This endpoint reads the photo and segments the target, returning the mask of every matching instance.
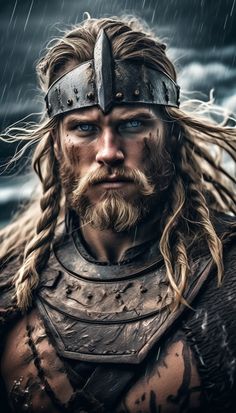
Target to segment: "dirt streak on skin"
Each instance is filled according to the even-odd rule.
[[[179,335],[174,338],[162,348],[159,357],[150,359],[145,374],[133,386],[129,391],[124,399],[126,408],[125,413],[173,413],[186,412],[190,409],[200,408],[200,399],[201,391],[200,382],[195,363],[191,352],[187,345],[183,336]],[[122,409],[116,412],[121,413]]]
[[[150,399],[149,403],[150,409],[150,413],[159,413],[160,411],[158,407],[156,399],[157,399],[156,393],[152,390],[151,389],[150,395]]]

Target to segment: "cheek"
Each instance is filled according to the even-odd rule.
[[[173,177],[174,173],[174,166],[170,154],[164,146],[163,142],[159,141],[154,138],[149,138],[151,139],[146,139],[145,144],[143,155],[143,161],[145,166],[145,171],[149,173],[157,184],[160,191],[166,190],[169,186]]]
[[[81,150],[80,145],[79,145],[76,143],[74,141],[69,135],[66,135],[62,146],[62,151],[66,162],[69,164],[74,166],[75,165],[80,161],[81,155]]]
[[[70,165],[75,166],[80,162],[81,156],[81,148],[75,145],[76,146],[72,145],[67,149],[67,158],[70,164]]]
[[[68,164],[70,166],[76,167],[84,165],[91,164],[93,160],[94,152],[93,145],[81,142],[80,142],[69,135],[66,135],[63,144],[62,152],[65,160]]]
[[[128,167],[130,163],[130,166],[133,166],[138,167],[142,169],[143,158],[143,154],[145,145],[145,138],[143,138],[138,141],[130,141],[130,142],[126,144],[125,156],[127,160],[126,163]]]
[[[157,140],[152,137],[147,137],[149,138],[144,138],[143,142],[142,155],[142,161],[145,167],[145,168],[149,167],[149,169],[154,169],[155,171],[158,166],[158,155],[159,151],[158,146],[156,141]]]

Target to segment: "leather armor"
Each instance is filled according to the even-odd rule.
[[[45,332],[37,336],[43,329],[40,321],[38,331],[30,312],[26,326],[26,336],[34,358],[34,362],[40,382],[45,382],[45,390],[60,411],[81,412],[114,412],[114,407],[121,399],[121,395],[147,370],[147,366],[159,357],[160,349],[173,332],[183,329],[195,357],[203,385],[205,396],[204,406],[208,412],[234,412],[235,366],[235,289],[236,261],[234,243],[234,238],[229,236],[229,242],[225,252],[225,280],[219,289],[216,284],[215,271],[208,256],[201,251],[197,252],[191,262],[191,272],[185,294],[185,298],[192,308],[181,306],[174,313],[170,311],[172,297],[168,292],[162,260],[158,253],[157,244],[154,242],[133,257],[117,265],[107,265],[95,262],[84,256],[79,240],[75,237],[65,234],[55,246],[47,267],[42,273],[40,286],[35,296],[35,300],[39,316],[43,318],[47,336],[53,345],[53,352],[59,354],[56,377],[65,376],[72,370],[75,375],[82,370],[87,369],[85,380],[80,382],[79,387],[66,404],[58,401],[59,392],[55,396],[50,388],[50,373],[47,380],[47,370],[42,370],[42,363],[45,363],[43,347]],[[14,275],[15,265],[14,260],[2,274],[0,282],[1,295],[0,310],[2,334],[11,328],[11,319],[13,323],[22,318],[12,300],[12,290],[10,274]],[[22,383],[17,381],[13,386],[10,395],[18,404],[29,390],[27,386],[22,390]],[[40,353],[44,360],[40,361]]]
[[[175,313],[170,310],[173,298],[169,291],[162,259],[158,253],[158,247],[156,242],[144,253],[137,256],[133,260],[115,265],[100,265],[86,260],[81,254],[75,239],[67,235],[54,249],[54,254],[51,259],[49,268],[43,272],[37,300],[37,306],[45,322],[53,337],[61,356],[79,360],[98,362],[127,363],[138,364],[145,358],[153,345],[180,315],[184,308],[182,305]],[[212,261],[208,256],[195,261],[192,266],[188,284],[185,294],[185,299],[190,304],[206,278]]]

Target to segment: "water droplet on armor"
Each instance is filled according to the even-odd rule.
[[[87,98],[90,100],[94,100],[94,93],[93,92],[89,92],[87,95]]]
[[[115,96],[117,100],[118,99],[120,100],[123,99],[123,93],[121,92],[117,92]]]
[[[141,285],[140,288],[141,293],[144,293],[148,291],[147,288]]]
[[[68,106],[72,106],[73,104],[73,99],[69,99],[68,98],[67,103]]]
[[[50,115],[52,111],[52,106],[49,102],[48,107],[48,114]]]
[[[162,297],[159,295],[157,295],[156,299],[158,304],[160,302]]]
[[[69,285],[66,289],[66,294],[68,295],[72,293],[72,289]]]

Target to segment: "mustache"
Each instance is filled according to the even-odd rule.
[[[80,196],[86,192],[89,187],[108,180],[111,176],[115,177],[119,180],[128,181],[132,182],[136,184],[141,194],[147,196],[154,194],[154,184],[151,183],[146,175],[141,171],[137,168],[133,168],[125,167],[114,168],[103,166],[100,168],[86,174],[83,177],[79,178],[77,186],[73,192],[75,196]]]

